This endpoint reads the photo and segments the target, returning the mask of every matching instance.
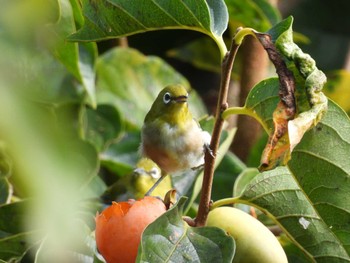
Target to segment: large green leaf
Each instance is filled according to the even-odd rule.
[[[235,249],[235,245],[234,240],[221,229],[214,227],[208,227],[194,228],[187,225],[182,218],[182,212],[187,198],[182,197],[177,204],[157,219],[145,229],[143,233],[138,255],[137,262],[214,262],[232,262]]]
[[[292,158],[288,164],[289,170],[283,166],[261,174],[253,179],[239,198],[244,203],[256,206],[272,216],[287,232],[292,239],[311,257],[318,262],[350,262],[350,198],[349,194],[350,188],[350,167],[348,159],[350,155],[350,121],[345,112],[332,102],[330,102],[328,111],[318,125],[307,132],[292,153]]]
[[[85,19],[85,24],[81,29],[70,37],[70,40],[79,41],[88,41],[106,39],[116,37],[120,37],[153,30],[168,29],[188,29],[202,32],[210,36],[218,43],[220,48],[224,48],[222,37],[223,33],[227,27],[228,17],[227,9],[223,0],[188,0],[184,1],[176,0],[136,0],[132,1],[124,0],[105,0],[101,1],[83,0],[83,12]]]

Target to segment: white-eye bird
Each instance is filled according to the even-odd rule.
[[[130,199],[142,199],[147,192],[157,181],[161,176],[161,171],[159,167],[151,160],[147,158],[141,158],[136,165],[136,167],[133,172],[125,176],[109,187],[102,196],[102,198],[106,203],[110,203],[112,201],[124,201]],[[172,189],[171,177],[168,177],[163,180],[153,192],[153,196],[159,196],[164,198],[167,192]]]
[[[157,185],[166,175],[200,167],[204,164],[204,149],[209,145],[211,137],[209,133],[202,130],[197,121],[195,121],[188,107],[188,92],[182,85],[169,85],[160,92],[150,109],[145,118],[141,134],[141,144],[140,148],[142,155],[151,159],[162,169],[162,176],[149,191],[147,194],[150,194]]]

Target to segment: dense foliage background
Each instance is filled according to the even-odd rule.
[[[266,225],[277,230],[290,262],[350,262],[350,200],[348,195],[350,188],[350,123],[347,115],[350,111],[350,58],[349,45],[350,35],[349,4],[348,0],[324,1],[311,0],[299,1],[279,1],[253,0],[197,1],[202,4],[197,10],[202,16],[202,25],[193,26],[191,19],[183,13],[173,14],[184,20],[172,28],[166,31],[157,16],[145,18],[150,30],[123,21],[129,18],[113,9],[100,7],[104,19],[93,13],[91,6],[104,4],[85,0],[1,0],[0,14],[0,262],[102,262],[101,258],[96,251],[94,237],[94,216],[113,200],[133,197],[136,192],[131,175],[139,159],[140,128],[145,115],[158,92],[168,83],[180,83],[192,90],[189,104],[204,128],[211,132],[213,119],[205,116],[214,114],[220,82],[220,66],[223,50],[219,48],[221,36],[217,32],[226,28],[225,20],[221,19],[226,5],[228,12],[228,28],[221,37],[228,47],[238,26],[251,27],[263,33],[292,14],[295,22],[283,22],[288,32],[294,30],[294,41],[316,61],[318,69],[324,70],[328,80],[323,92],[331,98],[328,111],[320,123],[308,132],[292,154],[288,167],[280,167],[261,174],[257,169],[272,121],[272,113],[278,101],[278,83],[276,78],[261,81],[276,74],[259,42],[247,37],[241,48],[234,66],[229,102],[231,106],[246,106],[248,112],[257,112],[257,119],[233,116],[229,121],[229,127],[223,132],[213,189],[213,200],[235,196],[239,207],[248,212],[251,206],[258,207],[258,218]],[[179,194],[190,197],[183,208],[186,214],[195,216],[202,174],[190,172],[172,179]],[[214,6],[214,14],[206,10],[207,2]]]

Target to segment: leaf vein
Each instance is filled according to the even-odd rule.
[[[297,149],[297,148],[292,152],[297,152],[307,154],[318,159],[320,159],[330,164],[331,166],[336,167],[341,170],[346,174],[349,176],[350,172],[350,171],[347,171],[343,168],[338,165],[334,164],[335,163],[331,160],[323,156],[317,155],[316,153],[303,149]]]
[[[144,30],[150,29],[146,26],[139,20],[129,12],[121,6],[109,0],[106,0],[106,2],[107,2],[113,6],[119,9],[119,10],[127,15],[133,20],[137,23],[143,28],[146,29]]]
[[[171,19],[178,25],[181,26],[185,26],[179,22],[176,18],[163,8],[154,0],[151,0],[151,2],[153,2],[159,9],[163,11],[164,15],[165,14]]]

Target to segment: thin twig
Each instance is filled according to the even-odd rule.
[[[198,213],[195,222],[195,226],[204,226],[206,222],[208,215],[210,207],[211,201],[211,193],[214,174],[214,166],[221,135],[222,127],[223,129],[224,120],[222,117],[222,112],[228,108],[227,99],[229,86],[233,64],[236,54],[240,45],[233,41],[230,50],[226,55],[223,60],[222,65],[222,72],[220,88],[218,102],[216,112],[216,119],[210,145],[210,149],[207,149],[205,153],[205,159],[204,174],[202,186],[202,191],[199,206]]]

